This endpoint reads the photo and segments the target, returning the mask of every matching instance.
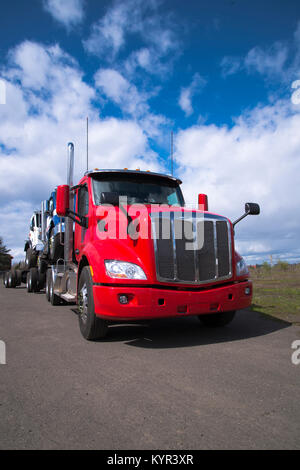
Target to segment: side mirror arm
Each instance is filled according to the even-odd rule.
[[[249,215],[249,212],[245,212],[243,215],[233,222],[233,226],[234,228],[236,224]]]
[[[233,223],[233,227],[239,222],[247,216],[250,215],[259,215],[260,213],[260,208],[258,204],[254,203],[246,203],[245,206],[245,213],[235,221]]]
[[[69,209],[66,215],[68,217],[76,223],[85,228],[88,228],[88,219],[86,216],[82,216],[74,212]]]

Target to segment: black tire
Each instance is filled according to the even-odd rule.
[[[222,327],[228,324],[232,321],[234,317],[236,312],[234,311],[230,311],[228,312],[224,312],[216,313],[201,315],[198,316],[199,320],[206,326],[211,327]]]
[[[36,254],[32,248],[28,248],[26,252],[25,264],[27,269],[29,269],[36,266],[37,262],[37,258]]]
[[[30,271],[28,271],[27,274],[26,284],[27,290],[28,293],[32,293],[33,292],[32,287],[32,281],[30,273]]]
[[[61,258],[63,259],[64,257],[64,247],[60,242],[60,235],[59,233],[55,235],[53,233],[53,229],[51,230],[49,241],[49,249],[50,259],[54,262]],[[63,242],[63,237],[62,240]]]
[[[27,282],[27,272],[26,270],[22,270],[21,273],[22,273],[21,278],[22,283],[26,284]]]
[[[9,271],[8,274],[8,287],[11,288],[15,288],[16,286],[16,276],[14,271]]]
[[[46,273],[42,273],[38,272],[38,290],[43,290],[45,288],[46,280]]]
[[[50,287],[51,275],[51,271],[52,270],[48,269],[46,275],[46,283],[45,288],[46,298],[49,303],[50,301]]]
[[[49,299],[52,306],[56,306],[61,304],[61,300],[59,296],[57,296],[54,292],[54,284],[53,279],[51,274],[49,284]]]
[[[46,274],[47,269],[48,265],[47,261],[40,256],[37,261],[37,265],[39,273],[40,274]]]
[[[88,340],[93,340],[103,338],[106,336],[108,329],[107,322],[95,315],[95,311],[93,293],[93,285],[89,266],[85,266],[82,271],[79,279],[78,290],[79,325],[82,336]]]
[[[9,273],[5,272],[3,276],[3,283],[6,289],[7,287],[8,289],[8,278],[7,274]]]
[[[16,282],[16,286],[20,286],[22,282],[22,271],[20,270],[16,270],[15,272]]]
[[[36,267],[34,267],[30,269],[28,273],[27,290],[29,292],[37,292],[40,290],[39,283],[38,275],[38,271]]]

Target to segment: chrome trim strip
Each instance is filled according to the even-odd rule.
[[[174,211],[170,212],[171,231],[172,238],[173,252],[174,273],[174,281],[178,282],[177,268],[177,264],[176,245],[175,233],[174,220],[175,216],[174,215]]]
[[[194,250],[194,257],[195,277],[195,283],[198,283],[200,279],[200,272],[199,265],[197,257],[197,250]],[[196,246],[198,246],[198,230],[197,223],[196,212],[192,212],[193,226],[194,241],[196,242]]]
[[[232,277],[233,273],[233,269],[232,262],[233,262],[232,257],[232,238],[231,227],[229,221],[227,220],[228,236],[229,254],[229,273],[228,277]]]
[[[218,243],[217,237],[217,233],[216,222],[214,219],[213,223],[214,239],[214,243],[215,261],[215,279],[219,278],[218,277],[219,272],[218,265],[218,260],[217,241]]]

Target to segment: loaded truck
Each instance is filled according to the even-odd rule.
[[[25,262],[21,263],[22,267],[10,270],[8,273],[5,273],[3,278],[5,287],[17,287],[23,282],[27,284],[27,292],[37,292],[45,287],[46,273],[48,267],[64,256],[63,242],[64,238],[64,219],[57,216],[56,211],[56,188],[51,194],[48,200],[42,201],[41,206],[41,210],[34,211],[30,220],[28,237],[25,241],[24,249],[25,253]]]
[[[199,194],[197,210],[186,207],[181,188],[181,180],[169,175],[137,170],[103,170],[95,169],[86,172],[76,185],[73,180],[74,158],[74,144],[68,143],[67,184],[58,186],[56,193],[56,212],[58,217],[64,218],[64,257],[54,262],[48,259],[45,282],[46,296],[52,305],[77,302],[80,331],[85,339],[92,340],[105,337],[110,323],[146,320],[171,317],[197,316],[201,322],[208,326],[223,326],[231,322],[237,310],[250,306],[252,297],[252,284],[245,261],[235,250],[234,228],[237,223],[249,214],[260,214],[259,204],[245,203],[245,213],[234,222],[223,216],[209,212],[207,195]]]

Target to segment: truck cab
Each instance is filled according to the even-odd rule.
[[[41,211],[35,211],[31,217],[29,227],[29,233],[28,237],[25,241],[24,251],[26,252],[26,256],[25,261],[27,267],[35,266],[37,257],[39,253],[44,247],[42,240],[41,217]]]
[[[56,210],[56,188],[51,194],[47,202],[47,214],[46,229],[47,251],[48,257],[50,262],[57,262],[58,259],[63,258],[64,254],[63,244],[64,242],[64,219],[58,216]]]
[[[115,170],[100,170],[96,169],[85,174],[75,187],[69,172],[68,185],[59,186],[57,190],[57,215],[66,218],[64,265],[60,267],[52,266],[49,278],[49,291],[55,304],[59,298],[69,301],[77,301],[79,309],[79,324],[81,332],[86,339],[106,336],[108,322],[196,315],[205,324],[215,326],[225,325],[233,319],[236,310],[248,307],[251,303],[252,285],[245,262],[234,249],[234,224],[228,218],[208,211],[207,198],[200,194],[198,207],[194,209],[185,207],[180,180],[172,176],[145,171]],[[239,220],[249,214],[259,213],[259,205],[247,203],[245,213]],[[72,168],[73,146],[69,147]]]

